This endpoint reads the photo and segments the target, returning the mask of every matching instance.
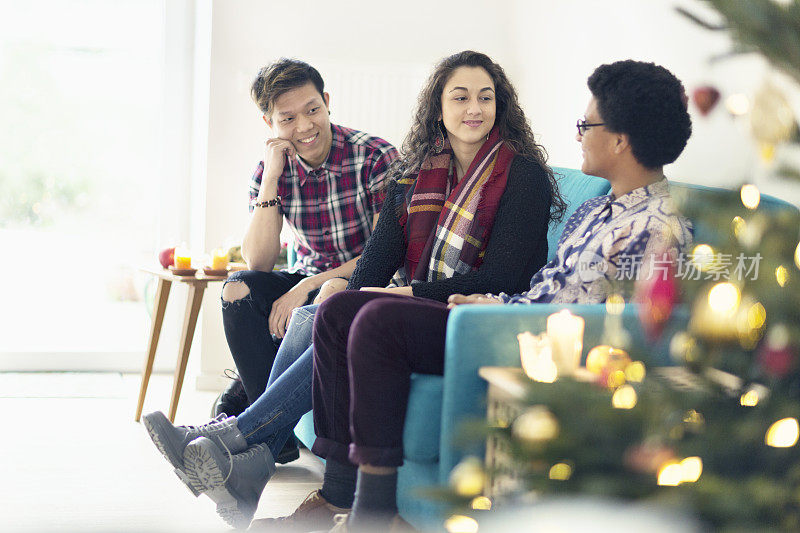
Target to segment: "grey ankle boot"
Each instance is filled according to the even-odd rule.
[[[192,483],[202,487],[202,491],[217,504],[217,512],[229,525],[240,530],[248,527],[256,511],[261,494],[266,484],[276,470],[274,459],[268,447],[263,444],[254,445],[244,452],[231,455],[213,441],[204,437],[193,440],[185,449],[184,454],[185,471]]]
[[[236,418],[222,415],[206,424],[199,426],[174,426],[161,411],[157,411],[146,415],[142,418],[145,428],[158,449],[174,468],[177,475],[197,498],[202,492],[202,487],[194,484],[187,477],[184,470],[184,450],[189,443],[199,437],[208,437],[232,454],[239,453],[247,448],[247,443],[244,437],[237,427]]]

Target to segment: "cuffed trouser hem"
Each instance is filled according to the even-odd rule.
[[[347,464],[351,462],[349,458],[349,444],[340,443],[323,437],[317,437],[312,447],[312,452],[319,457],[325,459],[331,459],[338,462]]]
[[[353,463],[359,465],[367,464],[372,466],[391,467],[400,467],[403,463],[403,448],[385,448],[362,446],[352,443],[349,447],[349,460]]]

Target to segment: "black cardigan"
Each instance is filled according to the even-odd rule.
[[[546,174],[537,162],[517,155],[512,162],[505,190],[500,201],[482,263],[478,269],[434,282],[415,283],[411,285],[414,296],[445,302],[451,294],[496,293],[505,292],[511,294],[519,293],[529,289],[530,279],[546,262],[548,250],[547,233],[550,216],[552,189]],[[349,281],[347,289],[359,289],[363,287],[385,287],[404,260],[406,248],[404,231],[399,223],[393,192],[396,182],[391,181],[375,230],[370,237]]]

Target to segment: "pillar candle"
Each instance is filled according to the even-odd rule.
[[[557,379],[557,370],[552,358],[550,344],[549,340],[546,334],[538,336],[532,334],[526,331],[517,335],[520,348],[521,363],[523,369],[528,377],[536,381],[551,383]]]
[[[174,266],[176,270],[182,270],[191,269],[191,257],[189,251],[185,249],[178,248],[175,252],[174,259]]]
[[[558,370],[558,375],[565,376],[574,374],[580,363],[583,344],[584,320],[580,317],[574,315],[567,310],[563,310],[549,316],[547,320],[547,335],[550,340],[553,360]]]
[[[212,261],[211,268],[214,270],[225,270],[228,265],[228,252],[221,249],[217,249],[212,252]]]

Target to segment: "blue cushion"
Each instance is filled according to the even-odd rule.
[[[437,463],[439,459],[442,401],[442,377],[429,375],[413,374],[411,378],[411,388],[403,437],[404,457],[408,460],[418,463],[433,464]]]
[[[552,167],[561,194],[567,205],[564,215],[558,222],[551,222],[548,231],[548,261],[552,260],[555,256],[559,239],[568,219],[582,203],[597,196],[608,194],[610,190],[610,183],[606,180],[598,177],[586,175],[579,170],[557,167]]]

